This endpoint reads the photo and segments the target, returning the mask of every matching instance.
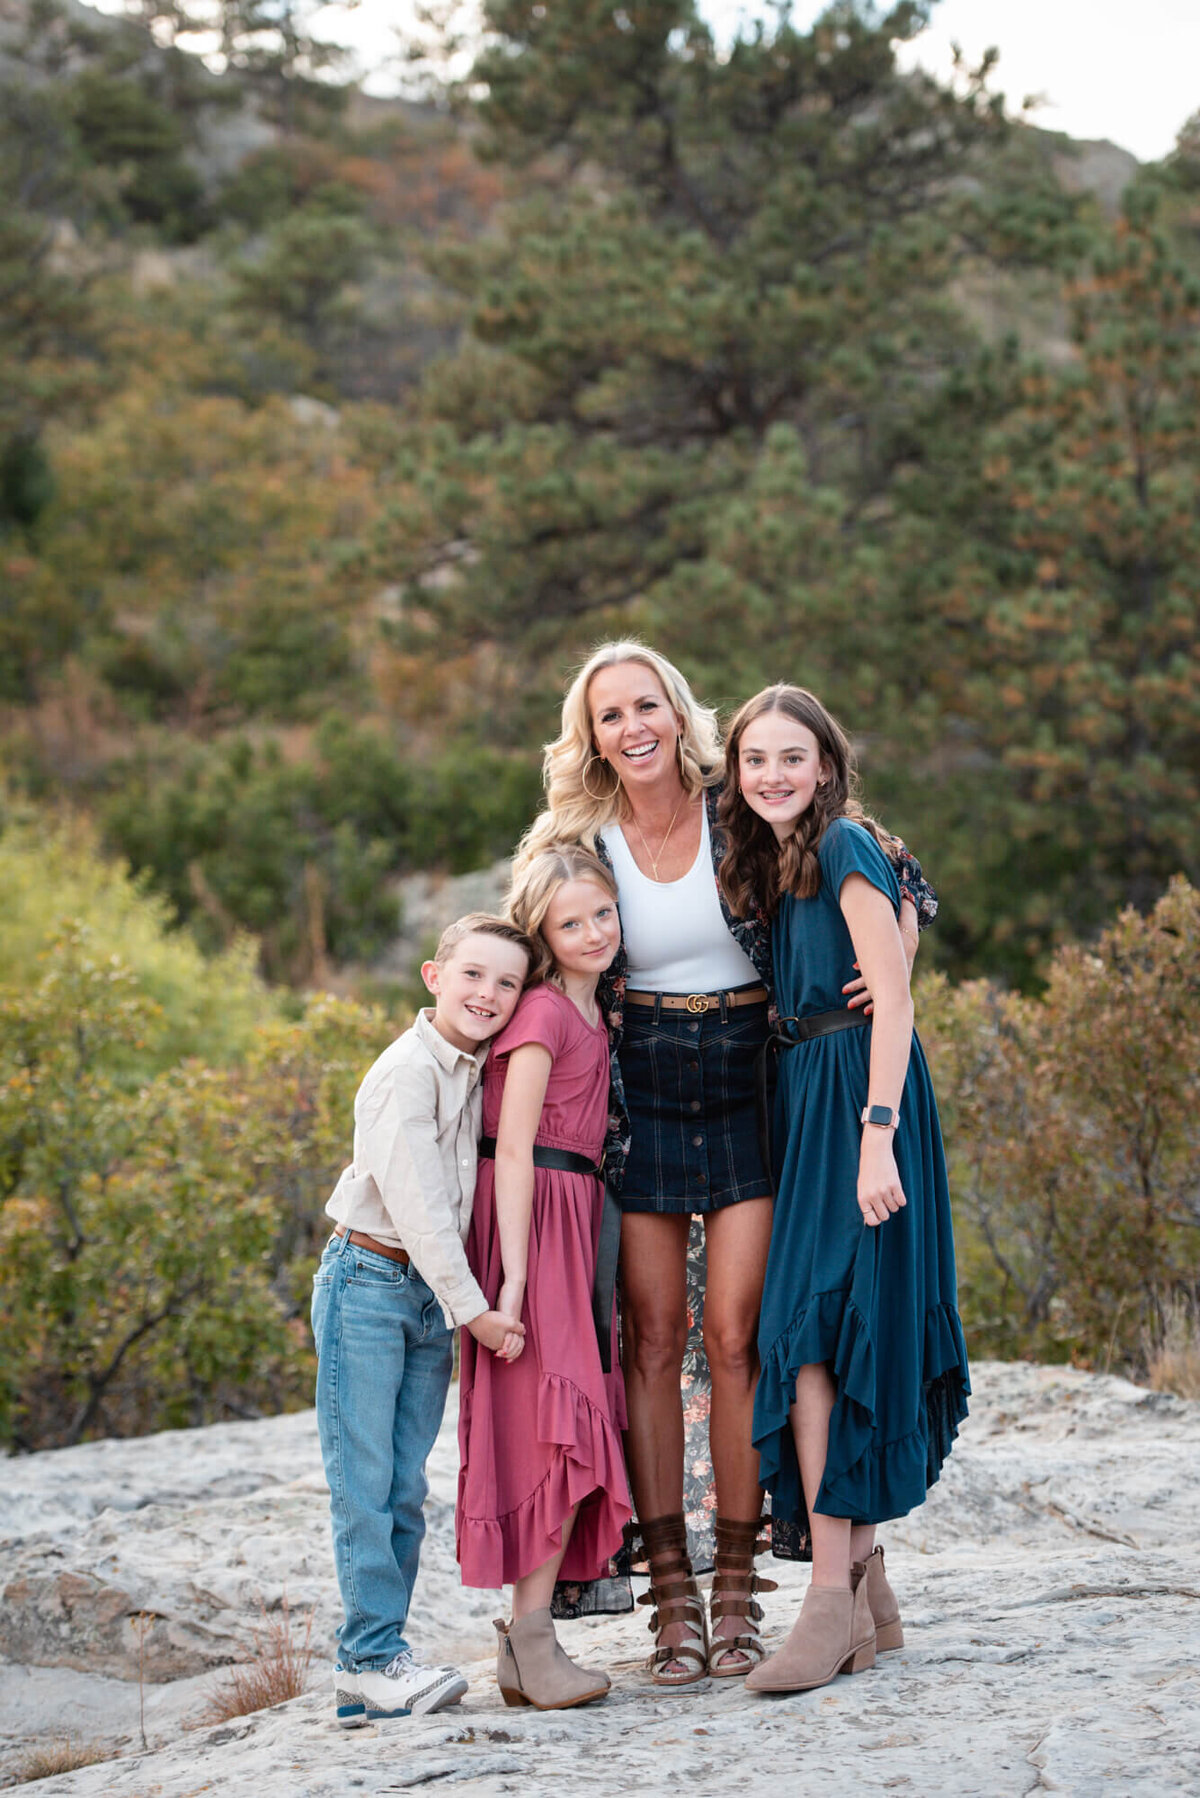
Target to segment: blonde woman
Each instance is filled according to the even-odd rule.
[[[578,840],[614,872],[621,916],[622,944],[599,989],[613,1044],[613,1112],[604,1165],[621,1203],[622,1356],[629,1420],[625,1446],[634,1502],[651,1575],[654,1683],[679,1687],[705,1677],[745,1676],[762,1657],[754,1561],[762,1504],[751,1426],[757,1371],[756,1334],[772,1221],[771,1187],[759,1144],[755,1066],[769,1027],[771,969],[769,927],[761,910],[735,919],[715,875],[725,848],[716,816],[725,770],[715,713],[698,703],[680,672],[659,653],[633,640],[604,644],[589,658],[566,693],[560,735],[545,751],[547,805],[518,850],[517,868],[553,841]],[[710,1634],[689,1559],[686,1510],[694,1524],[708,1523],[709,1487],[715,1487],[715,1561]],[[699,1293],[689,1294],[689,1238],[693,1217],[703,1220],[703,1344],[711,1380],[711,1405],[701,1359],[688,1349],[689,1313],[699,1309]],[[918,906],[931,921],[937,902],[906,854],[898,871],[905,898],[901,922],[915,953]],[[708,1418],[708,1450],[685,1456],[685,1389],[689,1426]],[[848,966],[845,989],[851,1007],[870,1002],[862,981]]]

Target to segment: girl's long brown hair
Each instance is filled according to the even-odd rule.
[[[720,868],[720,883],[733,913],[744,918],[759,904],[772,918],[784,893],[812,898],[820,889],[819,845],[831,820],[844,816],[865,826],[887,854],[894,848],[894,839],[865,812],[857,797],[859,784],[853,753],[845,732],[814,695],[806,689],[782,683],[766,689],[746,702],[734,717],[726,740],[726,781],[717,812],[728,843]],[[817,740],[823,778],[808,809],[798,820],[793,834],[780,844],[769,824],[752,811],[741,794],[739,779],[740,744],[747,729],[756,719],[776,712],[809,729]]]

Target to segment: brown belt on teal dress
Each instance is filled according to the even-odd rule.
[[[601,1223],[592,1291],[592,1310],[603,1372],[612,1370],[611,1320],[620,1242],[621,1214],[618,1202],[606,1183],[603,1188]],[[602,1163],[598,1164],[581,1154],[535,1143],[532,1153],[534,1167],[585,1174],[602,1179]],[[497,1146],[495,1138],[483,1136],[479,1144],[479,1155],[486,1159],[495,1159]]]
[[[837,1010],[803,1017],[790,1016],[779,1019],[776,1029],[766,1040],[756,1059],[760,1148],[773,1193],[777,1187],[771,1153],[772,1146],[770,1073],[771,1057],[817,1037],[871,1025],[871,1017],[858,1008]]]

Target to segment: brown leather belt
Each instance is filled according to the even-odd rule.
[[[355,1245],[363,1247],[402,1265],[407,1265],[411,1262],[408,1252],[402,1248],[384,1243],[363,1232],[350,1230],[338,1223],[335,1227],[335,1234],[345,1238]]]
[[[719,1009],[723,1000],[727,1009],[753,1004],[767,1003],[767,992],[763,986],[730,990],[723,993],[659,994],[651,992],[627,990],[625,994],[626,1003],[637,1005],[651,1006],[660,1001],[661,1009],[671,1011],[685,1010],[696,1015],[701,1015],[712,1009]]]

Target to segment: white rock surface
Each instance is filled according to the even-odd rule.
[[[610,1667],[615,1689],[606,1703],[560,1714],[504,1709],[491,1676],[492,1618],[501,1597],[460,1588],[453,1561],[454,1407],[431,1463],[430,1523],[412,1635],[426,1658],[458,1658],[472,1678],[462,1707],[427,1719],[343,1733],[332,1721],[323,1659],[338,1613],[313,1415],[97,1444],[6,1462],[0,1506],[0,1765],[12,1769],[31,1739],[102,1740],[121,1747],[121,1758],[41,1781],[33,1790],[60,1798],[183,1798],[219,1790],[224,1798],[358,1798],[430,1786],[464,1795],[673,1792],[707,1798],[737,1790],[835,1797],[890,1791],[918,1798],[1007,1798],[1044,1791],[1084,1798],[1147,1798],[1200,1791],[1200,1406],[1074,1370],[991,1363],[976,1366],[973,1416],[925,1509],[883,1532],[906,1619],[907,1645],[864,1674],[809,1695],[757,1700],[734,1680],[671,1694],[650,1686],[639,1666],[649,1644],[640,1615],[562,1626],[567,1645]],[[229,1659],[250,1647],[263,1614],[277,1611],[285,1592],[293,1614],[312,1608],[319,1649],[310,1693],[285,1706],[209,1729],[186,1729]],[[807,1569],[772,1563],[782,1589],[767,1599],[769,1635],[785,1634],[807,1581]]]
[[[456,876],[420,872],[398,879],[393,888],[400,901],[400,929],[373,967],[380,976],[413,980],[423,957],[430,954],[442,930],[457,918],[472,911],[501,912],[511,876],[511,862],[501,858],[486,868]]]

